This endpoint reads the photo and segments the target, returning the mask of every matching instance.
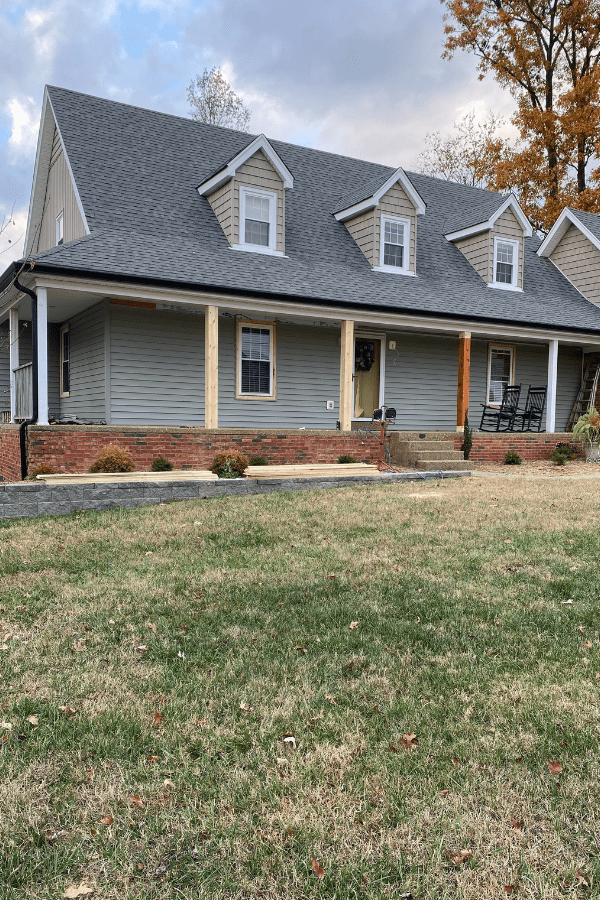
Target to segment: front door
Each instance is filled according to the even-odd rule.
[[[382,338],[356,335],[355,340],[354,379],[354,402],[353,419],[371,419],[374,410],[380,408],[381,398],[381,370]]]

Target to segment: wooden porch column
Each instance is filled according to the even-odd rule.
[[[457,432],[464,432],[465,416],[468,412],[469,404],[470,368],[471,338],[471,332],[460,332],[459,337],[458,374],[457,405]]]
[[[47,288],[37,288],[37,352],[38,374],[38,411],[37,424],[47,425],[49,412],[48,403],[48,313]]]
[[[14,371],[19,365],[19,316],[18,307],[12,307],[9,312],[9,359],[10,381],[10,398],[11,422],[14,422],[16,407],[16,379]]]
[[[546,432],[551,433],[555,432],[556,428],[556,407],[557,385],[558,340],[551,340],[549,344],[548,369],[547,403],[546,410]]]
[[[341,431],[351,431],[351,426],[353,406],[353,371],[354,349],[354,321],[345,319],[341,324],[340,372],[340,394],[339,411],[340,427]]]
[[[205,310],[205,428],[215,430],[218,426],[218,306],[207,306]]]

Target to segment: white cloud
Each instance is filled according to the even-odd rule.
[[[39,105],[30,97],[12,97],[7,104],[7,109],[12,119],[12,129],[8,144],[14,155],[27,156],[34,154],[36,149],[40,115]]]

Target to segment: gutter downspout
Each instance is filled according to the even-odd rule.
[[[26,445],[27,429],[28,426],[37,422],[38,414],[38,367],[37,348],[38,340],[37,317],[37,295],[33,290],[20,284],[17,274],[12,284],[20,291],[30,296],[32,301],[32,416],[21,423],[19,429],[20,456],[21,458],[21,477],[23,481],[27,475],[27,449]]]

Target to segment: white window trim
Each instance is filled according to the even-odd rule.
[[[277,250],[277,215],[278,197],[277,192],[268,191],[261,188],[254,188],[250,186],[240,186],[239,191],[239,244],[233,246],[237,249],[253,252],[264,253],[269,255],[284,256],[283,252]],[[252,194],[269,199],[269,243],[268,247],[245,242],[245,211],[247,194]]]
[[[494,236],[493,280],[490,286],[495,288],[507,290],[522,291],[518,286],[518,276],[520,249],[520,241],[500,236]],[[498,282],[496,280],[498,242],[513,245],[513,267],[512,280],[510,284]]]
[[[57,247],[62,243],[64,243],[64,210],[62,209],[56,217],[55,224],[55,241]]]
[[[499,408],[502,403],[489,403],[491,374],[491,368],[492,350],[510,351],[510,364],[509,385],[515,384],[515,365],[516,349],[514,345],[495,343],[497,344],[489,344],[488,351],[488,359],[486,385],[486,400],[485,405]]]
[[[247,400],[257,400],[272,401],[276,400],[276,324],[272,322],[257,321],[242,319],[238,319],[236,331],[236,364],[237,368],[236,379],[236,399]],[[270,358],[271,362],[270,375],[270,394],[257,393],[242,393],[242,361],[241,357],[242,345],[242,327],[258,327],[270,330]]]
[[[70,386],[70,326],[67,324],[60,327],[60,345],[59,362],[60,366],[59,377],[59,383],[60,391],[59,395],[62,399],[70,396],[70,391],[63,391],[63,349],[64,345],[63,340],[63,336],[65,333],[69,333],[69,357],[68,361],[69,367],[69,388]]]
[[[414,276],[414,273],[409,270],[410,258],[411,223],[409,218],[394,216],[382,213],[380,219],[380,234],[379,265],[373,267],[375,271],[389,272],[397,274]],[[385,222],[396,223],[401,223],[404,227],[404,265],[401,267],[386,265],[384,264]]]
[[[385,399],[385,367],[387,344],[387,333],[359,331],[355,331],[354,338],[353,361],[353,379],[352,402],[352,421],[372,421],[371,417],[362,417],[358,418],[354,416],[354,410],[355,406],[354,399],[354,385],[356,353],[355,349],[357,340],[371,340],[376,339],[381,341],[380,358],[380,375],[379,398],[379,407],[383,406]]]

